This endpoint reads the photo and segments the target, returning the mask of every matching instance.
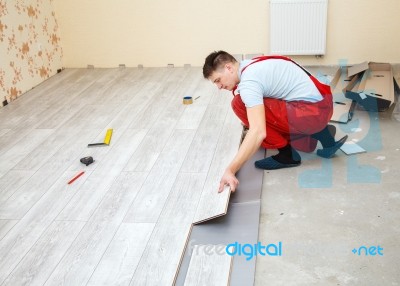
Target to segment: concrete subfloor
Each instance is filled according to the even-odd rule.
[[[355,141],[368,152],[349,156],[340,151],[331,159],[321,159],[314,153],[309,154],[301,153],[303,162],[300,167],[264,172],[259,232],[259,240],[263,245],[282,242],[282,256],[257,256],[255,285],[400,285],[400,168],[400,124],[390,112],[369,113],[356,107],[353,119],[348,124],[337,124],[337,139],[346,134],[350,135],[348,141]],[[320,73],[334,75],[335,67],[314,67],[308,69],[314,74]],[[398,65],[393,65],[395,79],[400,83],[400,69]],[[372,252],[366,255],[363,247],[367,248]],[[267,152],[267,156],[274,154],[272,150]]]

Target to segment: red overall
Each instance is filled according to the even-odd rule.
[[[320,131],[325,127],[331,118],[333,111],[332,92],[331,94],[330,86],[320,83],[315,77],[289,58],[281,56],[263,56],[252,59],[256,61],[254,61],[242,69],[242,74],[249,65],[265,60],[272,59],[280,59],[290,61],[302,68],[309,76],[321,94],[323,98],[320,102],[294,101],[285,101],[280,99],[270,98],[264,98],[264,102],[266,122],[266,131],[267,135],[262,144],[265,149],[275,149],[285,147],[289,142],[295,149],[306,152],[311,152],[315,150],[317,143],[316,139],[311,138],[311,135]],[[246,108],[241,99],[240,94],[234,94],[235,88],[232,92],[234,97],[231,103],[233,110],[246,127],[250,127],[248,121]]]

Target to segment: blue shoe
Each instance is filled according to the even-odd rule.
[[[276,160],[271,156],[255,162],[255,167],[261,169],[268,170],[272,170],[284,168],[295,167],[300,165],[301,164],[301,160],[297,163],[293,163],[287,164],[281,163]]]
[[[331,147],[320,149],[317,150],[317,155],[324,158],[331,158],[340,148],[346,141],[348,137],[348,135],[345,136],[336,142],[335,141],[335,145]]]

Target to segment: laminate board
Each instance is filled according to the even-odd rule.
[[[68,221],[57,221],[52,223],[13,271],[8,277],[2,285],[8,285],[12,286],[17,285],[27,285],[31,286],[36,285],[43,285],[63,256],[75,239],[85,224],[84,222]]]
[[[194,103],[190,105],[186,106],[186,107],[176,126],[176,129],[197,129],[204,115],[207,108],[207,106],[206,105],[202,105],[196,104],[198,102],[194,101]]]
[[[84,177],[70,185],[66,183],[75,173],[69,172],[65,172],[27,213],[21,220],[19,220],[0,242],[0,251],[2,259],[0,261],[0,285],[4,281],[25,256],[40,237],[52,223],[56,217],[64,207],[79,189],[85,178]]]
[[[215,152],[219,137],[221,133],[228,109],[228,106],[216,105],[215,106],[209,105],[198,128],[197,129],[195,137],[190,147],[190,150],[187,155],[181,169],[182,172],[208,172],[210,166]]]
[[[206,180],[207,174],[205,173],[184,173],[180,172],[175,181],[160,215],[156,225],[163,224],[168,225],[169,223],[182,224],[191,224],[193,220],[202,191]]]
[[[19,142],[22,140],[32,132],[32,128],[12,128],[14,129],[9,129],[11,130],[0,137],[0,156],[1,156],[12,148],[16,145],[20,144],[24,144],[23,142]]]
[[[141,223],[122,223],[99,263],[89,281],[87,286],[110,285],[121,286],[129,284],[149,239],[155,224]]]
[[[62,125],[62,128],[91,129],[98,128],[102,128],[119,112],[118,105],[112,104],[106,104],[96,105],[88,104],[81,107],[74,115],[69,118],[69,120]]]
[[[169,104],[161,113],[158,119],[150,130],[138,148],[129,161],[125,169],[131,171],[150,171],[160,154],[172,133],[177,122],[185,107],[181,104],[177,105]]]
[[[181,68],[173,68],[163,83],[162,87],[153,96],[151,101],[148,105],[131,124],[130,128],[151,128],[152,126],[157,120],[162,112],[165,108],[173,99],[181,82],[188,76],[190,70]]]
[[[12,129],[0,129],[0,138],[4,136],[5,134],[11,130]]]
[[[209,169],[207,180],[204,187],[197,211],[195,216],[194,223],[199,223],[214,217],[226,214],[228,204],[230,195],[230,192],[226,190],[220,193],[216,192],[218,191],[219,183],[225,169],[236,154],[238,149],[243,128],[231,110],[229,110],[214,154],[213,160]]]
[[[141,259],[129,285],[144,285],[148,286],[152,285],[156,286],[163,285],[174,285],[182,256],[187,243],[187,240],[190,235],[192,224],[169,223],[171,224],[157,224],[149,240]]]
[[[172,188],[155,227],[132,280],[131,285],[173,285],[176,278],[178,269],[187,243],[187,238],[191,230],[191,224],[201,192],[203,186],[206,178],[206,174],[186,173],[180,173],[177,178]]]
[[[198,286],[202,285],[213,286],[225,286],[229,285],[229,279],[232,262],[232,256],[229,256],[226,252],[217,250],[223,249],[224,250],[226,246],[216,245],[196,245],[193,250],[187,274],[184,285],[187,286]]]
[[[34,171],[26,170],[10,170],[10,171],[6,173],[3,177],[0,178],[0,205],[4,202],[26,182],[34,173]]]
[[[0,156],[0,161],[2,162],[0,166],[0,177],[4,176],[4,175],[19,162],[22,160],[49,136],[54,132],[54,130],[44,129],[34,129],[22,140]]]
[[[41,168],[32,175],[25,183],[13,193],[13,195],[0,205],[0,218],[7,219],[21,219],[28,211],[49,189],[60,177],[67,170],[69,165],[74,161],[78,161],[79,159],[78,155],[81,153],[82,145],[88,142],[88,138],[89,138],[100,131],[93,129],[95,130],[88,130],[75,139],[75,141],[66,143],[51,157],[43,164]],[[67,178],[64,183],[69,182]]]
[[[64,209],[57,219],[62,220],[76,220],[87,221],[96,209],[108,190],[123,169],[126,163],[146,134],[147,130],[127,129],[123,134],[118,142],[114,143],[113,147],[101,161],[97,162],[97,166],[83,186],[81,187],[79,192]]]
[[[73,129],[58,129],[49,135],[42,143],[32,150],[21,160],[13,167],[13,170],[31,170],[36,171],[63,146],[67,142],[73,142],[80,134],[79,130]],[[24,140],[28,141],[27,139]]]
[[[168,141],[149,174],[135,201],[132,205],[125,219],[125,222],[147,222],[149,223],[156,222],[177,176],[180,168],[188,150],[194,135],[194,131],[190,130],[175,130]]]
[[[0,240],[2,240],[4,236],[8,233],[8,231],[14,227],[14,225],[19,221],[17,220],[0,220]]]
[[[85,95],[86,90],[88,90],[92,84],[89,82],[81,85],[71,84],[65,88],[52,91],[51,96],[56,97],[55,95],[59,95],[52,104],[47,103],[49,107],[41,117],[36,120],[37,124],[35,124],[35,128],[51,128],[49,129],[59,128],[62,124],[66,122],[78,112],[80,108],[86,104]]]
[[[134,199],[147,174],[143,173],[122,172],[93,215],[87,223],[44,285],[57,285],[61,284],[70,285],[86,285],[90,279],[92,275],[111,242],[115,236],[130,205]]]

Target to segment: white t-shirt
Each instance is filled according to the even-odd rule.
[[[299,101],[318,102],[322,100],[322,96],[308,75],[299,67],[292,62],[280,59],[268,59],[249,65],[242,74],[241,70],[254,60],[245,60],[241,62],[238,73],[240,80],[237,90],[246,106],[251,107],[258,105],[263,104],[263,97],[275,98],[287,101]]]

